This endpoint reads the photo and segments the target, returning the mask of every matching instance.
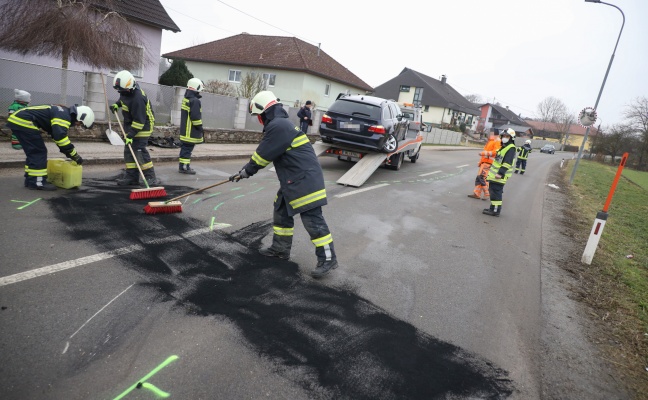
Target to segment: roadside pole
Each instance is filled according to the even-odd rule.
[[[598,212],[593,225],[589,238],[582,256],[581,262],[590,265],[592,261],[605,225],[608,216],[607,212],[616,188],[619,179],[629,154],[626,151],[623,155],[612,184],[607,198],[602,211]]]

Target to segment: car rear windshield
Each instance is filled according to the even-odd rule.
[[[368,118],[375,120],[379,120],[381,116],[381,109],[380,107],[368,104],[345,100],[339,100],[334,102],[329,109],[330,112],[334,112],[347,115]]]

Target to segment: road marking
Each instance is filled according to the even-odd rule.
[[[469,166],[469,164],[464,164],[466,165],[462,165],[455,167],[457,168],[461,168]]]
[[[420,176],[422,177],[423,176],[431,175],[443,172],[440,170],[437,171],[431,172],[419,175]]]
[[[109,251],[96,254],[39,268],[33,270],[2,277],[0,277],[0,287],[7,285],[73,268],[127,254],[137,251],[143,250],[144,246],[137,244]],[[164,238],[155,239],[144,242],[145,245],[151,244],[155,245],[178,241],[206,233],[210,232],[211,228],[207,227],[189,231],[179,235],[175,235]],[[218,229],[230,226],[225,224],[218,224],[214,227]]]
[[[26,203],[26,204],[22,206],[17,208],[17,210],[21,210],[42,199],[43,198],[38,198],[30,202],[27,201],[11,200],[11,202]]]
[[[172,355],[163,362],[148,374],[137,382],[131,386],[113,400],[117,400],[121,399],[130,393],[134,389],[144,388],[153,391],[158,397],[166,398],[170,396],[170,394],[163,391],[151,384],[147,384],[146,381],[168,365],[179,358],[177,355]]]
[[[356,194],[370,190],[371,190],[390,185],[387,182],[383,184],[376,185],[362,189],[360,189],[345,193],[333,196],[336,198],[340,198]]]
[[[84,327],[96,316],[113,302],[133,286],[135,284],[131,284],[130,286],[125,289],[111,300],[92,316],[83,324],[70,336],[62,353],[63,354],[65,354],[69,347],[69,340],[70,340]]]

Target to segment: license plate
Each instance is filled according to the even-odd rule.
[[[345,129],[355,131],[359,131],[360,129],[360,124],[356,123],[346,122],[340,122],[340,129]]]
[[[341,155],[346,156],[357,158],[360,158],[361,154],[360,153],[344,150],[342,150]]]

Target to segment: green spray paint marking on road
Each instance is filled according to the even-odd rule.
[[[241,189],[243,188],[239,187],[234,188],[230,189],[230,191],[242,190]]]
[[[213,210],[216,211],[220,206],[224,204],[224,202],[223,202],[219,203],[219,204],[215,206]]]
[[[213,231],[215,226],[218,229],[226,228],[231,226],[231,224],[223,223],[219,223],[215,222],[215,217],[212,217],[211,220],[210,227],[210,231]]]
[[[218,195],[222,193],[220,192],[216,193],[210,195],[205,198],[208,199],[210,198]]]
[[[203,199],[199,198],[192,203],[193,204],[195,204],[201,201]]]
[[[144,388],[150,390],[155,394],[161,397],[168,397],[171,395],[159,389],[153,385],[146,382],[146,381],[172,362],[178,359],[179,357],[175,355],[172,355],[159,365],[153,370],[118,396],[113,400],[118,400],[123,398],[127,395],[133,390],[137,388]]]
[[[260,187],[260,188],[254,191],[248,193],[248,194],[252,194],[264,189],[264,187]]]
[[[245,197],[245,195],[237,195],[239,196],[235,196],[232,200],[237,199],[243,197]]]
[[[213,231],[213,226],[215,221],[215,217],[212,217],[211,220],[210,227],[210,231]]]
[[[38,201],[42,199],[40,198],[38,198],[30,202],[24,201],[15,200],[11,200],[11,202],[26,203],[28,203],[22,206],[17,208],[17,210],[21,210]]]

